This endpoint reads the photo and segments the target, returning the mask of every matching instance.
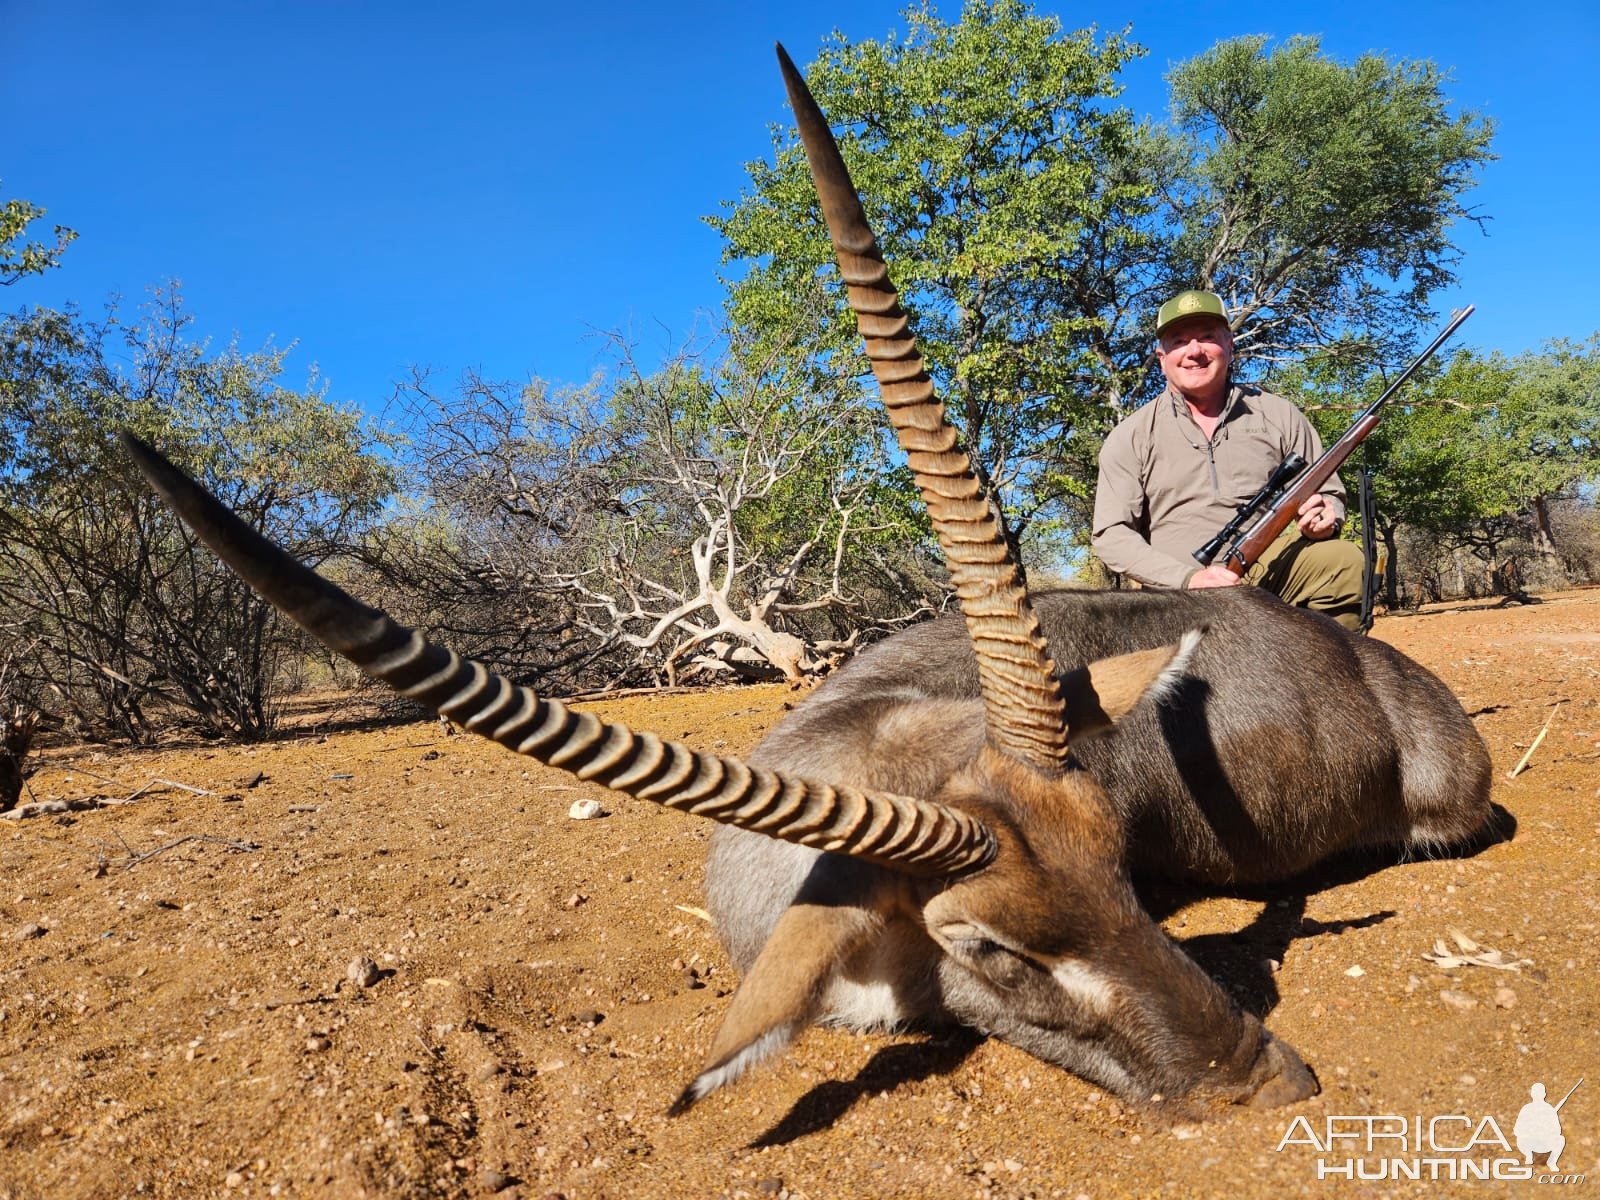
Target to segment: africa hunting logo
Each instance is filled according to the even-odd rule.
[[[1513,1124],[1510,1141],[1494,1117],[1454,1114],[1425,1118],[1420,1115],[1327,1115],[1319,1132],[1306,1116],[1295,1116],[1276,1148],[1280,1153],[1297,1146],[1314,1151],[1316,1178],[1372,1181],[1393,1180],[1535,1180],[1542,1183],[1583,1184],[1586,1175],[1560,1172],[1559,1161],[1566,1144],[1559,1113],[1584,1081],[1580,1078],[1555,1105],[1548,1102],[1544,1083],[1534,1083]]]

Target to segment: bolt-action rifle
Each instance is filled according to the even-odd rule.
[[[1317,493],[1351,453],[1377,427],[1383,407],[1416,370],[1426,362],[1473,312],[1475,306],[1469,305],[1455,313],[1447,326],[1322,455],[1285,488],[1279,483],[1280,495],[1274,500],[1268,496],[1291,460],[1282,463],[1261,493],[1248,502],[1213,540],[1194,552],[1194,557],[1207,566],[1221,553],[1221,565],[1241,577],[1297,515],[1300,505]],[[1257,522],[1240,537],[1236,530],[1265,504],[1271,504]]]

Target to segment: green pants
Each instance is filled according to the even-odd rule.
[[[1316,541],[1303,538],[1295,525],[1291,524],[1244,575],[1245,581],[1268,590],[1290,604],[1323,613],[1354,632],[1359,630],[1365,556],[1353,543],[1336,538]]]

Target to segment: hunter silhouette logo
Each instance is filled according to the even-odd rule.
[[[1559,1102],[1552,1107],[1545,1099],[1546,1091],[1543,1082],[1535,1082],[1530,1089],[1530,1100],[1520,1111],[1513,1128],[1517,1149],[1524,1154],[1526,1164],[1531,1166],[1535,1157],[1548,1154],[1547,1166],[1552,1171],[1556,1170],[1560,1154],[1565,1145],[1558,1112],[1583,1082],[1581,1077]]]
[[[1581,1184],[1587,1180],[1583,1173],[1559,1173],[1558,1162],[1567,1142],[1562,1132],[1560,1111],[1584,1082],[1581,1077],[1555,1105],[1548,1102],[1544,1083],[1533,1083],[1512,1127],[1515,1149],[1495,1116],[1454,1113],[1434,1116],[1391,1114],[1325,1115],[1319,1129],[1305,1116],[1295,1116],[1276,1148],[1280,1153],[1292,1146],[1303,1146],[1316,1154],[1313,1163],[1316,1179],[1380,1180],[1523,1180],[1557,1184]]]

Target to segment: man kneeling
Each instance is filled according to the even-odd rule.
[[[1324,450],[1313,426],[1288,399],[1230,379],[1234,338],[1221,299],[1212,293],[1192,290],[1179,293],[1160,308],[1156,326],[1159,361],[1169,388],[1118,424],[1101,449],[1091,545],[1107,567],[1149,586],[1200,588],[1253,583],[1293,604],[1321,612],[1354,631],[1360,628],[1363,558],[1359,548],[1336,537],[1346,511],[1344,487],[1335,474],[1299,509],[1297,518],[1241,578],[1222,565],[1198,566],[1191,553],[1211,539],[1262,486],[1286,455],[1294,451],[1313,463]]]

